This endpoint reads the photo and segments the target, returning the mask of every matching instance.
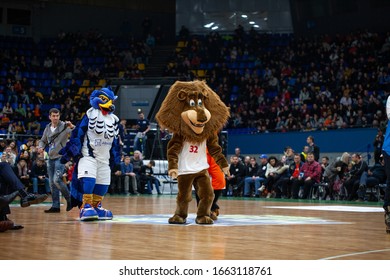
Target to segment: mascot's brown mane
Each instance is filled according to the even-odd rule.
[[[157,114],[156,119],[161,127],[167,129],[171,132],[179,134],[187,141],[195,143],[199,143],[213,135],[215,135],[226,123],[230,115],[228,107],[224,104],[216,93],[203,81],[184,82],[178,81],[172,85]],[[183,120],[181,117],[181,112],[187,110],[189,96],[194,96],[194,95],[203,97],[203,105],[211,114],[211,119],[205,125],[203,132],[199,134],[194,133]]]

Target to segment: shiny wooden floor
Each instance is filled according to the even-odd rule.
[[[296,260],[334,259],[339,260],[390,260],[390,235],[386,234],[383,215],[380,203],[372,204],[320,203],[316,201],[306,201],[222,198],[220,202],[221,212],[219,219],[214,225],[203,226],[197,225],[190,219],[188,225],[169,225],[166,220],[175,210],[175,195],[165,195],[158,196],[107,196],[104,201],[104,207],[112,210],[115,216],[113,221],[79,222],[77,208],[65,213],[65,206],[61,206],[61,214],[46,214],[42,211],[50,206],[49,202],[27,208],[21,208],[16,205],[11,208],[12,213],[9,218],[25,226],[23,230],[0,232],[0,260],[87,260],[91,259],[112,260],[175,260],[235,260],[239,259]],[[190,208],[191,215],[195,214],[195,202],[193,201]]]

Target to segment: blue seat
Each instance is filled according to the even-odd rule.
[[[237,62],[233,62],[233,63],[228,64],[228,68],[231,69],[237,69],[239,65],[238,64]]]
[[[48,79],[49,80],[44,80],[42,86],[45,87],[51,87],[52,84],[52,80]]]
[[[233,92],[230,96],[230,101],[233,102],[237,100],[238,96],[238,94],[233,94]]]
[[[103,57],[96,57],[95,59],[95,63],[100,65],[105,63],[105,58]]]
[[[35,79],[31,79],[30,82],[31,86],[36,87],[37,85],[37,81]]]
[[[215,64],[213,63],[208,63],[207,65],[207,69],[210,70],[214,68]]]
[[[252,69],[255,67],[255,63],[253,62],[248,62],[247,64],[247,68]]]
[[[235,85],[232,87],[232,93],[237,93],[239,90],[240,89],[239,86]]]
[[[239,64],[239,68],[242,69],[247,68],[247,63],[243,62],[240,62]]]

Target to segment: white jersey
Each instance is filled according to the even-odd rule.
[[[94,158],[98,161],[109,165],[110,151],[114,138],[118,137],[118,126],[119,120],[116,115],[112,114],[103,115],[101,111],[97,109],[91,108],[86,112],[88,119],[88,127],[82,148],[82,155],[86,157],[90,156]]]
[[[178,175],[191,174],[197,173],[205,169],[209,169],[209,165],[207,162],[206,145],[206,141],[201,142],[203,143],[197,144],[193,144],[188,142],[184,142],[183,147],[178,157]]]

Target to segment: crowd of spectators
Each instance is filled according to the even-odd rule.
[[[261,33],[253,29],[245,31],[240,25],[233,34],[222,34],[213,31],[207,35],[191,35],[188,29],[183,27],[180,33],[175,54],[171,57],[165,71],[166,76],[176,76],[180,79],[189,80],[196,78],[206,79],[208,83],[231,109],[231,116],[227,128],[232,130],[236,129],[248,129],[253,133],[324,130],[341,128],[372,127],[385,128],[387,121],[384,104],[389,93],[390,73],[390,33],[378,33],[361,30],[344,35],[320,35],[314,38],[296,37],[292,34],[275,34]]]
[[[328,156],[319,154],[319,149],[316,145],[312,145],[307,141],[308,145],[300,152],[296,152],[290,147],[286,147],[282,156],[269,156],[263,153],[257,158],[240,154],[240,148],[235,148],[235,154],[230,157],[230,174],[227,178],[224,192],[225,196],[291,199],[305,199],[344,200],[361,202],[368,201],[377,201],[384,198],[384,189],[380,187],[386,185],[386,175],[383,157],[379,157],[372,167],[368,165],[361,155],[357,153],[350,154],[346,152],[334,160],[330,161]]]
[[[47,112],[52,107],[56,107],[61,110],[63,117],[75,123],[89,106],[88,101],[88,95],[92,90],[109,84],[111,78],[121,78],[126,79],[141,78],[152,52],[151,35],[144,39],[137,39],[133,36],[121,37],[105,37],[94,29],[86,33],[70,33],[60,32],[56,38],[43,39],[37,43],[30,38],[0,36],[0,134],[8,134],[6,138],[13,138],[18,134],[39,135],[47,122]]]
[[[46,151],[40,151],[39,146],[39,138],[28,137],[19,146],[17,141],[12,139],[0,139],[0,161],[9,164],[17,176],[26,187],[34,194],[51,194],[51,190],[48,173],[48,155]],[[110,194],[132,195],[147,194],[153,194],[153,190],[161,196],[160,185],[162,184],[158,178],[153,175],[153,168],[156,164],[152,159],[144,163],[142,153],[136,150],[132,156],[122,154],[121,161],[112,169],[111,182],[109,189]],[[63,182],[70,188],[70,184],[72,180],[74,164],[71,160],[65,164],[64,172],[62,175]]]
[[[193,35],[184,26],[178,37],[177,46],[169,60],[163,75],[174,76],[182,80],[205,79],[231,109],[231,117],[227,126],[230,131],[239,130],[254,133],[324,130],[342,128],[369,127],[385,128],[387,123],[384,104],[389,93],[390,75],[390,33],[378,33],[361,30],[344,35],[321,35],[310,38],[296,37],[292,34],[269,34],[257,32],[253,29],[246,31],[240,26],[231,35],[212,32],[207,35]],[[146,25],[143,39],[139,40],[130,35],[122,38],[105,37],[94,29],[84,34],[59,32],[57,38],[47,38],[35,43],[31,38],[0,36],[0,134],[6,134],[11,143],[20,135],[40,135],[47,122],[48,108],[58,107],[64,119],[77,123],[89,106],[88,95],[92,90],[110,84],[110,78],[119,77],[126,79],[139,78],[144,74],[142,69],[147,65],[157,38],[150,34]],[[15,157],[4,159],[12,161],[16,171],[22,174],[29,165],[29,157],[19,164],[25,153],[18,153],[17,148]],[[275,165],[281,161],[277,159]]]

